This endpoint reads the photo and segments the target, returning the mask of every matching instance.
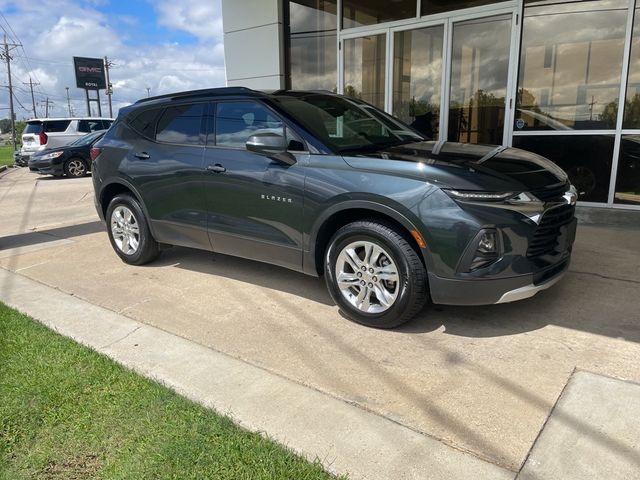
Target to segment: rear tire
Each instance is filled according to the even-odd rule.
[[[160,252],[158,244],[151,234],[147,220],[138,201],[131,194],[122,193],[113,198],[109,204],[106,214],[107,230],[112,247],[124,262],[133,265],[142,265],[150,262],[156,258]]]
[[[417,253],[405,238],[392,227],[373,221],[358,221],[340,228],[334,235],[325,254],[324,269],[326,283],[330,294],[342,311],[349,319],[367,326],[379,328],[392,328],[407,322],[421,310],[428,298],[426,271]]]

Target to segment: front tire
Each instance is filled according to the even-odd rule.
[[[108,235],[113,248],[124,262],[134,265],[142,265],[150,262],[159,256],[159,246],[151,234],[147,220],[138,201],[132,196],[128,194],[120,194],[113,198],[109,204],[106,215]]]
[[[324,266],[325,280],[330,294],[346,316],[356,322],[376,328],[392,328],[407,322],[419,312],[428,298],[427,288],[426,271],[417,253],[405,238],[392,227],[373,221],[358,221],[340,228],[334,235],[326,252]]]
[[[88,172],[88,168],[86,164],[82,159],[74,157],[67,160],[64,164],[64,172],[67,177],[73,178],[77,178],[84,177]]]

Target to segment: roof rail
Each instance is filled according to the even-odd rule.
[[[263,92],[250,89],[246,87],[222,87],[218,88],[215,88],[178,92],[140,99],[135,102],[137,104],[148,102],[161,99],[177,99],[217,95],[229,95],[246,94],[248,93],[258,95],[263,95]]]

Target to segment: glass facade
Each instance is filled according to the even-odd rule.
[[[320,89],[332,91],[337,91],[337,57],[336,53],[337,31],[337,0],[297,0],[288,2],[289,35],[288,41],[289,83],[292,89]]]
[[[440,105],[441,91],[444,29],[441,25],[426,28],[396,32],[394,40],[393,77],[393,115],[399,118],[428,137],[434,139],[438,139],[440,114]]]
[[[343,13],[342,28],[349,28],[376,24],[389,21],[400,20],[412,17],[416,17],[417,11],[417,4],[415,0],[394,0],[390,2],[387,0],[343,0]]]
[[[477,19],[453,24],[451,83],[449,105],[449,125],[448,140],[469,143],[502,144],[503,137],[509,64],[511,21],[511,15]]]
[[[344,40],[344,94],[361,99],[379,108],[384,109],[385,96],[386,44],[386,35],[382,34]]]
[[[462,142],[511,145],[540,153],[564,168],[579,191],[579,201],[640,207],[640,0],[393,0],[342,0],[340,12],[337,1],[299,0],[286,2],[289,12],[289,71],[291,87],[335,90],[362,99],[393,114],[430,138]]]

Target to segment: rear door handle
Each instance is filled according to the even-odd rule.
[[[135,157],[142,160],[145,160],[150,158],[150,155],[146,152],[140,152],[134,154]]]
[[[207,166],[207,170],[211,172],[217,173],[221,173],[226,172],[226,168],[220,164],[217,164],[213,165]]]

